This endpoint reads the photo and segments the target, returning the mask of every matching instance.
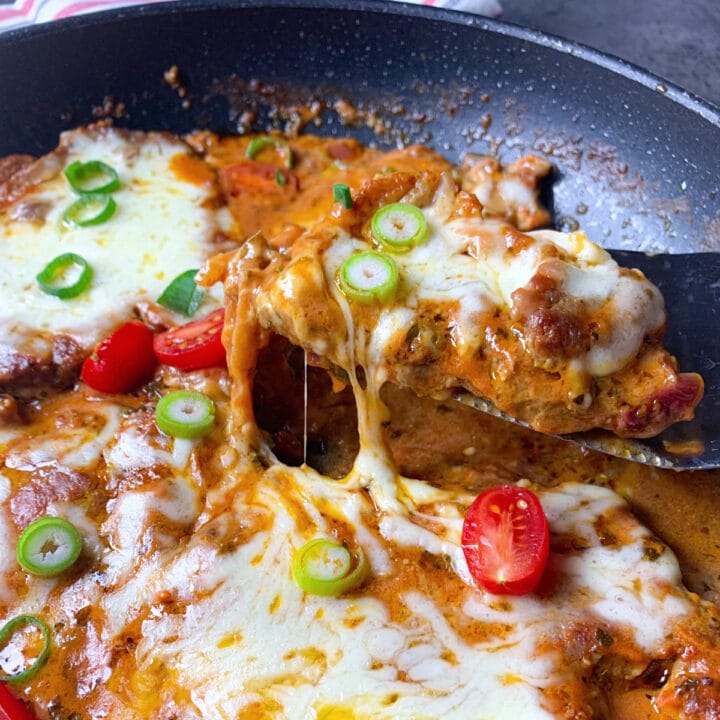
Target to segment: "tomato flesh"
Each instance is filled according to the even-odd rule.
[[[283,168],[267,163],[252,161],[238,163],[234,165],[222,168],[220,172],[221,182],[225,190],[234,197],[249,193],[261,195],[274,194],[282,194],[286,187],[296,192],[299,187],[299,181],[297,175]],[[282,177],[278,183],[278,176]]]
[[[522,595],[534,591],[542,577],[549,557],[549,529],[547,519],[536,494],[525,488],[506,485],[491,488],[480,494],[471,505],[466,514],[462,534],[462,546],[470,572],[478,585],[489,592],[497,594]]]
[[[120,393],[132,391],[151,378],[157,362],[153,349],[153,332],[140,321],[131,321],[124,324],[96,347],[94,352],[83,364],[80,377],[82,381],[95,390],[108,393]]]
[[[35,716],[26,704],[14,696],[3,683],[0,683],[0,720],[35,720]]]
[[[184,370],[192,370],[213,367],[223,367],[226,363],[226,352],[221,340],[224,321],[224,309],[219,309],[202,318],[164,332],[155,336],[153,343],[154,350],[157,357],[164,364]]]

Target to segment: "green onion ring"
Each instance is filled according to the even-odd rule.
[[[91,161],[85,162],[75,161],[64,170],[66,178],[73,189],[80,194],[110,193],[119,189],[121,184],[117,173],[114,168],[101,161]]]
[[[58,256],[49,262],[46,266],[36,277],[39,287],[44,293],[55,296],[61,299],[71,299],[81,294],[91,283],[93,274],[92,268],[83,257],[74,253],[66,253]],[[60,284],[66,272],[73,266],[80,267],[80,274],[74,282],[65,285]]]
[[[0,682],[5,682],[16,683],[31,678],[40,669],[47,659],[50,651],[51,643],[49,627],[40,619],[32,615],[21,615],[13,618],[6,623],[0,630],[0,649],[4,646],[16,630],[20,627],[27,625],[35,625],[40,631],[44,639],[43,649],[33,663],[26,669],[17,673],[5,675],[0,675]]]
[[[17,561],[25,571],[38,576],[50,577],[58,575],[73,565],[78,558],[82,549],[83,541],[81,534],[73,524],[61,517],[50,516],[37,519],[25,528],[19,538],[16,548]]]
[[[371,221],[371,233],[376,242],[386,250],[397,253],[403,253],[422,243],[426,238],[428,230],[427,222],[422,212],[416,207],[407,203],[393,203],[380,208],[374,215]]]
[[[102,193],[93,193],[82,195],[66,209],[62,217],[63,223],[67,226],[85,227],[100,224],[106,222],[114,215],[117,206],[111,195]]]
[[[353,255],[342,264],[338,272],[337,281],[341,290],[348,298],[362,304],[385,303],[392,299],[398,286],[398,269],[395,260],[386,254],[371,250]]]
[[[285,165],[287,169],[292,168],[294,161],[294,155],[291,148],[287,142],[267,136],[253,138],[250,142],[246,151],[246,158],[251,160],[255,159],[256,155],[263,149],[268,146],[274,146],[285,158]]]
[[[158,402],[155,415],[157,424],[161,431],[176,438],[196,439],[208,433],[215,424],[215,407],[213,401],[203,394],[192,391],[181,390],[168,393],[161,398]]]
[[[338,596],[347,591],[360,585],[365,579],[369,571],[369,565],[362,549],[358,547],[354,558],[345,546],[327,538],[317,538],[310,541],[297,550],[293,558],[292,569],[293,575],[298,586],[307,593],[325,596]]]
[[[195,314],[205,295],[205,291],[195,283],[194,278],[198,271],[197,269],[191,269],[182,273],[172,280],[159,297],[157,302],[167,308],[182,314],[186,316],[191,317]]]
[[[333,185],[333,193],[334,201],[339,203],[346,209],[350,209],[353,207],[353,203],[349,186],[345,184],[337,183]]]

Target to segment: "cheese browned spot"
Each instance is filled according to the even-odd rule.
[[[461,168],[463,189],[474,194],[482,205],[484,214],[488,216],[503,217],[520,230],[525,231],[545,226],[550,223],[550,215],[539,201],[539,191],[538,182],[551,172],[552,166],[548,161],[533,155],[527,155],[504,167],[500,163],[496,157],[484,156],[469,153],[463,159]]]

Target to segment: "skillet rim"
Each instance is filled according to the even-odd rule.
[[[527,42],[557,52],[560,56],[569,55],[618,75],[649,89],[700,117],[720,130],[720,108],[696,94],[638,65],[576,41],[506,21],[461,11],[387,0],[162,0],[157,2],[110,9],[11,29],[0,33],[0,48],[14,45],[21,46],[25,40],[66,33],[77,28],[111,25],[120,20],[133,20],[140,17],[211,11],[215,9],[256,9],[289,8],[345,11],[363,13],[377,13],[411,17],[474,28],[512,39]]]

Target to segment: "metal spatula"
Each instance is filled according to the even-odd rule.
[[[681,370],[698,372],[705,381],[705,395],[697,408],[694,420],[677,424],[655,438],[640,440],[620,439],[610,434],[597,431],[560,436],[566,439],[606,453],[637,462],[675,470],[720,468],[720,253],[665,254],[649,255],[640,252],[609,250],[614,258],[623,266],[638,268],[659,287],[665,299],[668,321],[665,345],[678,359]],[[460,402],[518,424],[524,424],[505,414],[486,401],[461,391],[456,397]],[[698,448],[696,453],[674,452],[670,449]]]

